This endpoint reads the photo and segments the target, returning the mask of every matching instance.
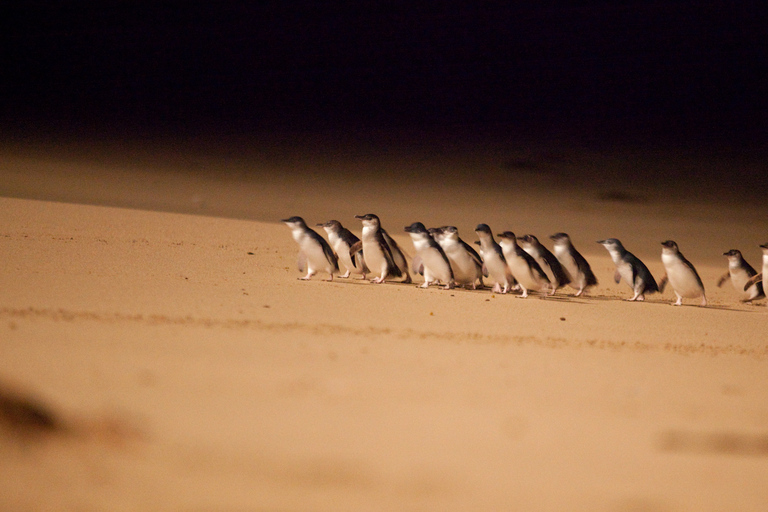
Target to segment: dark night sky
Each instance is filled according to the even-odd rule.
[[[522,130],[591,132],[662,138],[759,138],[766,127],[765,66],[765,24],[751,2],[589,2],[568,9],[549,2],[529,2],[523,7],[484,2],[292,2],[282,0],[254,2],[160,2],[68,2],[52,7],[50,2],[26,1],[9,8],[0,22],[6,47],[2,75],[0,117],[6,130],[71,130],[80,129],[179,131],[298,130],[344,130],[452,127],[456,129],[491,128]]]

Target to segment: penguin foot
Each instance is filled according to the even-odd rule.
[[[349,278],[350,274],[350,272],[348,269],[347,272],[345,274],[337,276],[340,278]]]

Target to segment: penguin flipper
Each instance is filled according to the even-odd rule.
[[[483,262],[482,269],[482,275],[487,278],[488,276],[489,278],[489,272],[486,265]]]
[[[727,272],[718,280],[717,285],[718,287],[722,287],[726,280],[730,279],[730,272]]]
[[[412,272],[422,275],[424,274],[424,268],[422,260],[420,256],[416,255],[412,260],[411,267]]]
[[[621,282],[621,275],[618,269],[618,267],[615,271],[614,276],[614,280],[617,284]]]
[[[668,277],[666,273],[665,273],[663,277],[659,280],[658,284],[659,292],[662,294],[668,281]]]
[[[371,273],[365,262],[362,250],[359,250],[352,259],[354,265],[356,263],[355,267],[361,269],[364,274]]]
[[[746,291],[753,285],[757,282],[762,281],[763,275],[763,273],[761,272],[750,278],[747,282],[744,287],[744,291]]]
[[[329,263],[330,263],[334,266],[335,270],[339,270],[338,263],[338,258],[336,254],[330,246],[330,245],[323,240],[322,245],[321,243],[324,253],[324,254]]]
[[[354,264],[355,255],[357,252],[361,252],[361,257],[362,255],[362,241],[358,240],[358,241],[354,243],[350,246],[350,250],[349,252]]]
[[[299,272],[303,272],[306,270],[307,266],[307,257],[304,251],[300,250],[298,254],[297,264]]]

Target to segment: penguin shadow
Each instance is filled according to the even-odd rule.
[[[768,434],[756,434],[724,431],[720,432],[699,432],[680,430],[671,430],[657,434],[656,446],[659,451],[671,453],[684,453],[700,455],[741,456],[758,456],[763,457],[768,456]]]
[[[764,308],[767,306],[764,304],[741,304],[741,307],[731,306],[733,305],[715,304],[709,304],[706,306],[702,306],[694,304],[686,305],[686,306],[701,307],[699,308],[710,309],[747,313],[765,313],[765,311],[761,311],[760,308]]]
[[[115,447],[125,447],[129,442],[145,440],[146,436],[135,422],[114,416],[94,417],[74,417],[69,415],[27,391],[0,381],[0,442],[10,442],[25,446],[40,444],[54,440],[88,442],[96,441],[101,445],[109,445]]]

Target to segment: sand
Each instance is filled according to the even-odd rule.
[[[16,146],[0,154],[0,254],[4,263],[0,281],[0,510],[541,510],[638,511],[763,510],[768,499],[768,307],[740,303],[733,288],[714,286],[727,267],[722,252],[739,247],[755,267],[768,230],[765,204],[739,202],[713,185],[684,195],[678,183],[660,179],[627,193],[627,175],[608,170],[635,160],[592,152],[488,151],[468,155],[451,150],[380,153],[275,149],[225,154],[174,150]],[[355,214],[375,212],[407,251],[413,248],[401,227],[417,219],[428,225],[455,224],[468,242],[477,222],[540,236],[567,230],[601,281],[586,297],[574,298],[568,288],[553,298],[504,296],[486,291],[424,289],[397,283],[378,285],[355,280],[298,281],[295,244],[279,218],[301,214],[312,224],[336,217],[359,235]],[[661,277],[660,242],[671,237],[697,267],[706,286],[710,307],[672,307],[672,290],[629,304],[630,288],[613,282],[613,264],[595,240],[616,236]],[[652,165],[680,168],[680,161],[651,156]],[[583,176],[603,176],[598,186],[588,186]]]

